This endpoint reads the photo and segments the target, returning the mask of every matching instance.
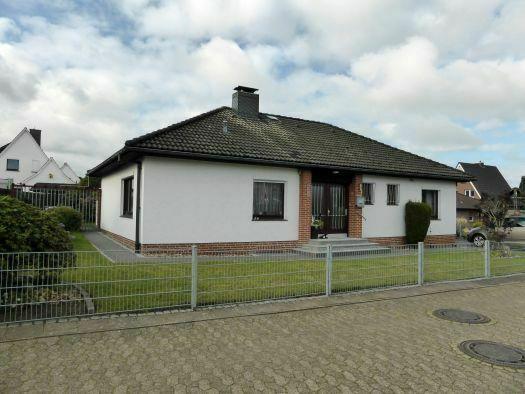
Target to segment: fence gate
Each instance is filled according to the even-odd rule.
[[[30,186],[20,185],[13,185],[11,191],[12,196],[22,201],[44,210],[60,206],[66,206],[74,209],[81,213],[83,220],[83,229],[92,229],[99,226],[100,208],[100,200],[101,194],[100,189],[86,187],[61,185]]]

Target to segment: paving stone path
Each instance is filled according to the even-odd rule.
[[[281,311],[303,305],[317,307],[327,304],[323,299],[293,302],[262,306],[253,305],[176,316],[197,316],[213,320],[153,327],[5,342],[9,337],[8,332],[0,333],[0,392],[58,392],[302,392],[307,391],[334,392],[525,392],[525,372],[491,366],[468,358],[457,350],[457,344],[468,339],[483,339],[525,348],[525,281],[494,286],[416,296],[418,290],[409,289],[384,292],[385,296],[403,298],[366,302],[378,297],[378,292],[369,295],[333,297],[340,303],[358,300],[364,303],[289,312]],[[476,311],[494,319],[490,324],[471,325],[449,322],[431,316],[431,310],[445,307]],[[91,329],[108,329],[132,317],[91,321]],[[223,319],[224,315],[246,314],[251,311],[280,313]],[[165,315],[145,317],[141,322],[162,323],[169,319]],[[69,323],[56,323],[55,330],[65,329]],[[433,289],[447,291],[448,287],[436,285]]]

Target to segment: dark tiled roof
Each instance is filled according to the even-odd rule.
[[[9,144],[10,143],[6,144],[5,145],[0,147],[0,154]]]
[[[370,173],[423,177],[464,181],[472,178],[456,169],[384,144],[326,123],[311,121],[278,115],[260,114],[259,118],[240,117],[230,107],[221,107],[214,110],[182,122],[128,141],[124,149],[146,152],[181,154],[185,157],[192,157],[281,164],[302,167],[320,167],[345,169]],[[107,164],[107,160],[90,172],[94,175]]]
[[[482,196],[487,195],[493,197],[498,197],[503,195],[507,195],[510,193],[511,189],[507,182],[497,167],[483,164],[484,163],[467,163],[461,162],[459,163],[466,173],[473,175],[476,179],[473,183],[477,190]]]
[[[479,206],[480,200],[464,195],[460,193],[456,193],[456,208],[459,210],[480,210]]]

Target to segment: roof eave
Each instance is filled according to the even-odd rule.
[[[219,161],[270,165],[300,168],[313,168],[339,170],[346,170],[370,174],[385,175],[389,175],[401,177],[434,179],[461,182],[469,181],[475,179],[472,176],[462,173],[455,177],[436,174],[421,174],[409,172],[405,172],[382,170],[347,166],[319,164],[307,162],[295,162],[256,158],[237,156],[226,156],[203,153],[166,150],[152,148],[136,147],[127,146],[116,153],[135,152],[144,155],[171,157],[190,159]],[[105,162],[91,170],[87,171],[89,175],[96,170],[99,171]],[[112,157],[116,158],[117,154]]]

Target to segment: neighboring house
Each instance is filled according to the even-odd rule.
[[[43,150],[41,146],[41,130],[24,128],[11,142],[1,147],[0,148],[0,182],[4,187],[9,183],[21,184],[32,186],[37,183],[66,184],[74,184],[78,182],[78,177],[70,167],[65,163],[61,169],[53,158],[49,158]]]
[[[464,219],[470,222],[481,220],[481,210],[479,205],[481,200],[471,197],[467,196],[458,192],[456,195],[456,201],[457,219]]]
[[[67,162],[63,162],[65,163],[60,167],[63,173],[69,178],[75,182],[73,183],[78,183],[80,182],[80,178],[69,165]]]
[[[472,177],[453,168],[384,144],[327,123],[259,112],[259,97],[255,89],[238,86],[233,94],[232,107],[221,107],[181,122],[128,141],[122,149],[88,172],[89,176],[102,177],[101,229],[124,244],[146,252],[159,248],[177,251],[198,243],[203,250],[238,250],[294,247],[310,242],[312,218],[321,218],[329,235],[365,238],[382,243],[403,243],[405,234],[404,212],[407,201],[426,201],[432,208],[432,219],[427,240],[434,243],[455,242],[456,218],[456,182],[470,181]]]
[[[496,166],[487,165],[482,162],[476,163],[467,163],[461,162],[457,164],[457,169],[471,175],[475,178],[473,181],[458,183],[457,192],[479,200],[484,196],[493,197],[510,196],[511,188]]]

